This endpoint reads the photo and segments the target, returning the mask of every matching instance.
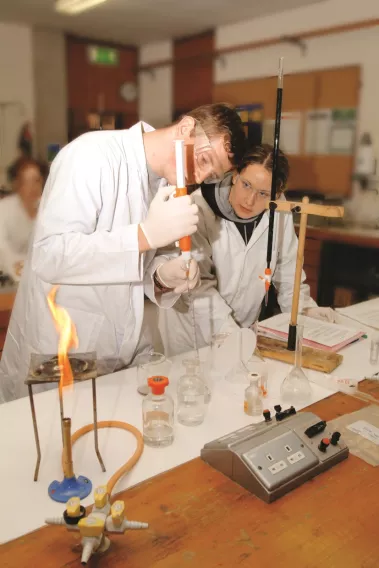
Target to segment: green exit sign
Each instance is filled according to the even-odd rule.
[[[117,66],[119,63],[119,53],[117,49],[99,46],[88,46],[88,53],[89,61],[93,64],[98,65]]]

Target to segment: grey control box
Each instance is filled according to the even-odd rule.
[[[330,443],[321,449],[323,440],[331,440],[333,434],[326,425],[324,430],[310,438],[304,433],[308,428],[321,421],[319,417],[309,412],[302,412],[292,416],[281,422],[276,422],[275,416],[271,422],[263,422],[248,426],[206,444],[201,451],[201,458],[210,465],[254,494],[265,502],[270,503],[322,472],[327,470],[348,457],[349,450],[345,443],[339,438],[336,444]]]

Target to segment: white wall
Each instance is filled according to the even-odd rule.
[[[173,103],[173,93],[172,66],[166,66],[155,69],[151,72],[140,72],[139,77],[139,118],[157,128],[165,126],[171,123],[172,119]],[[166,41],[142,46],[139,52],[139,61],[140,65],[152,63],[172,58],[172,41]]]
[[[379,113],[376,108],[379,97],[379,74],[378,69],[379,27],[369,28],[306,40],[308,50],[306,55],[302,56],[299,48],[285,44],[260,49],[250,50],[224,56],[221,61],[215,61],[215,83],[276,75],[279,56],[285,56],[285,72],[290,73],[353,65],[360,65],[362,70],[362,84],[358,132],[369,131],[372,135],[379,161]],[[313,5],[217,28],[215,36],[216,49],[226,47],[313,30],[379,17],[379,0],[360,0],[356,2],[349,0],[325,0]],[[156,123],[169,121],[172,113],[172,68],[166,67],[155,70],[155,78],[144,73],[140,73],[140,113],[152,121],[157,118]],[[141,63],[157,61],[171,56],[170,41],[158,44],[144,46],[141,50]]]
[[[47,145],[53,143],[64,145],[67,141],[67,92],[66,69],[66,47],[64,34],[60,31],[35,28],[33,32],[33,48],[35,95],[36,108],[35,112],[36,134],[36,156],[47,161]]]
[[[17,139],[21,125],[26,121],[34,122],[34,90],[32,44],[32,32],[30,27],[21,25],[0,23],[0,185],[5,182],[6,168],[16,155]],[[10,106],[4,103],[18,103]]]
[[[230,25],[219,27],[216,31],[216,48],[225,47],[246,42],[258,41],[268,38],[275,38],[296,33],[335,26],[379,17],[379,0],[324,0],[308,6],[266,16]]]
[[[221,60],[215,62],[215,82],[219,83],[273,75],[277,73],[278,60],[281,55],[285,57],[285,73],[294,73],[320,69],[354,65],[360,65],[362,82],[360,97],[358,132],[367,131],[372,134],[377,156],[379,160],[379,113],[376,108],[379,97],[379,75],[378,70],[379,26],[305,40],[308,52],[303,56],[299,48],[284,44],[227,55]],[[247,42],[297,33],[303,31],[337,25],[349,22],[379,17],[379,0],[362,0],[358,2],[346,2],[346,0],[325,0],[324,2],[278,15],[272,16],[219,28],[216,32],[216,48],[221,48],[241,43],[241,37]]]

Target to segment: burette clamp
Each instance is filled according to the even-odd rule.
[[[263,282],[265,286],[265,290],[267,293],[270,288],[272,279],[272,272],[270,268],[266,268],[265,271],[264,276],[259,276],[259,277]]]
[[[274,211],[276,210],[278,206],[276,202],[274,201],[270,201],[269,204],[269,209],[270,211]]]

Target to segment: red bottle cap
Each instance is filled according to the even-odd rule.
[[[164,393],[165,391],[166,386],[168,386],[169,382],[168,378],[164,376],[153,376],[148,379],[148,385],[151,389],[153,394],[156,395],[160,395]]]

